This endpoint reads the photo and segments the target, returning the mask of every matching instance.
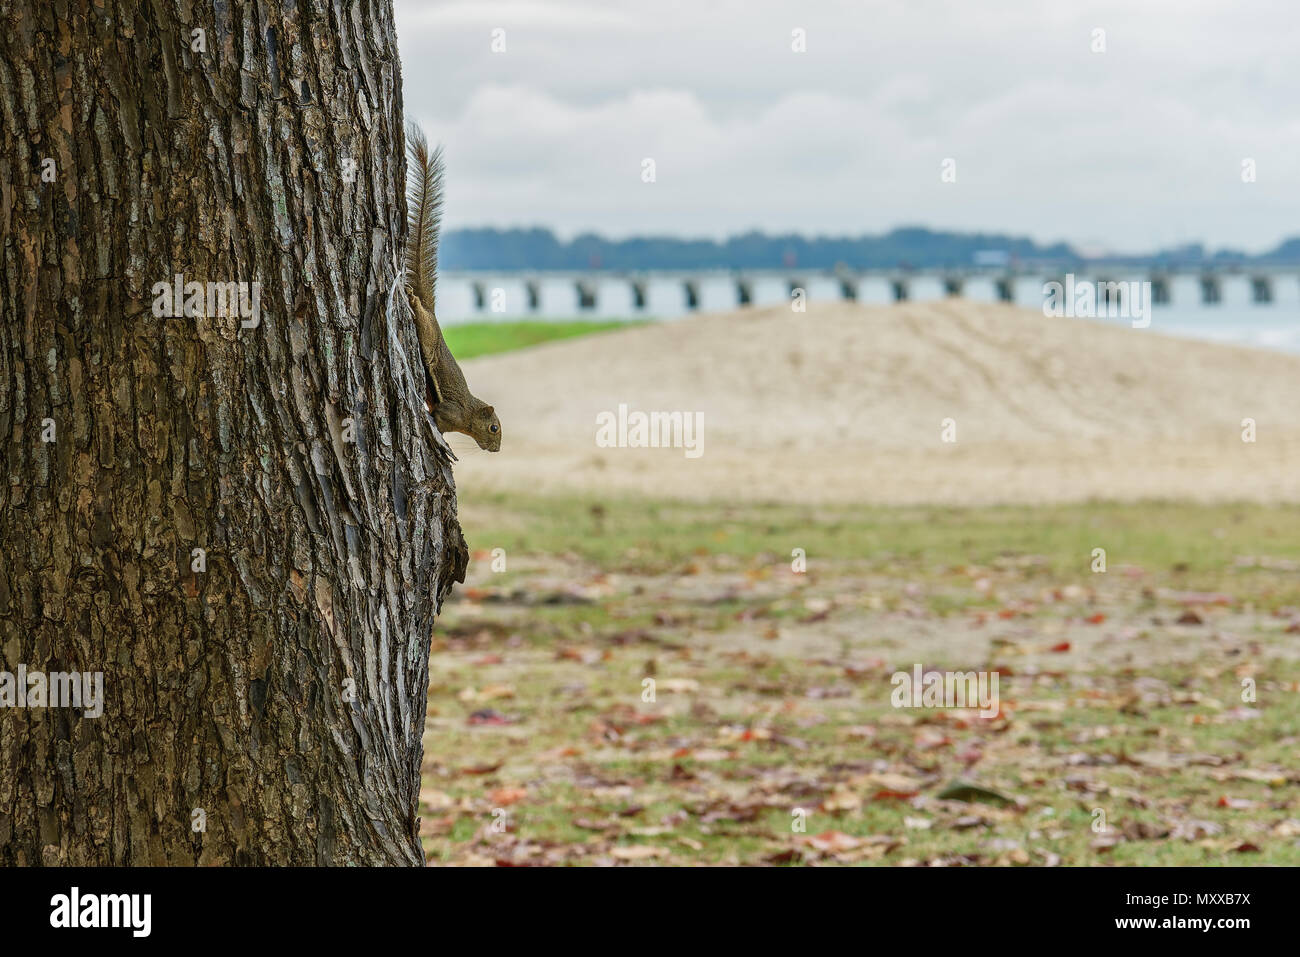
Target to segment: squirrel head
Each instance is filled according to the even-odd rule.
[[[501,425],[492,405],[485,405],[474,412],[471,427],[467,432],[477,443],[481,449],[494,452],[499,451],[501,444]]]

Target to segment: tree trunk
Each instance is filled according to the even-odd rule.
[[[392,296],[405,229],[405,172],[400,71],[390,0],[268,0],[190,4],[187,0],[0,0],[0,435],[5,471],[0,498],[0,670],[36,672],[103,672],[103,716],[89,707],[0,707],[0,864],[422,864],[417,815],[431,628],[438,605],[466,565],[449,463],[424,411],[414,327],[403,295]],[[250,283],[239,316],[225,308],[194,283]],[[178,274],[189,310],[170,311]]]

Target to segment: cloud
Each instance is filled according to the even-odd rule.
[[[447,3],[412,3],[408,1],[399,6],[403,25],[427,29],[468,26],[477,27],[524,27],[551,30],[603,30],[613,27],[632,27],[636,23],[633,18],[605,4],[579,3],[565,3],[554,0],[461,0]]]
[[[1132,249],[1199,239],[1260,249],[1297,230],[1300,210],[1300,128],[1289,105],[1300,98],[1300,72],[1290,68],[1300,26],[1285,5],[1262,1],[1225,10],[1208,3],[1145,6],[1099,3],[1080,14],[1061,5],[933,3],[720,4],[570,3],[553,6],[514,2],[434,6],[414,21],[399,4],[407,106],[449,150],[448,225],[550,225],[566,235],[589,229],[615,236],[657,232],[718,237],[754,227],[814,234],[875,232],[901,224],[1006,231]],[[505,25],[508,52],[490,53],[490,26]],[[940,163],[947,157],[957,162],[957,183],[940,182]],[[807,30],[808,53],[791,52],[790,30]],[[1241,162],[1250,157],[1258,166],[1258,182],[1241,182]],[[1106,29],[1106,53],[1089,50],[1094,28]],[[657,182],[640,181],[644,158],[655,159]]]

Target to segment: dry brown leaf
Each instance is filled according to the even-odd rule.
[[[613,857],[620,860],[645,860],[669,856],[670,852],[667,848],[649,845],[625,845],[613,848],[610,852]]]

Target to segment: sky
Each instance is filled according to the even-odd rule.
[[[1140,252],[1192,242],[1259,253],[1300,232],[1300,0],[1124,0],[1115,3],[1074,0],[691,0],[395,0],[406,110],[447,153],[447,201],[444,226],[548,227],[566,239],[586,230],[613,238],[659,235],[720,239],[753,229],[812,236],[876,234],[903,225],[1027,235],[1041,242],[1067,241],[1084,251]]]

